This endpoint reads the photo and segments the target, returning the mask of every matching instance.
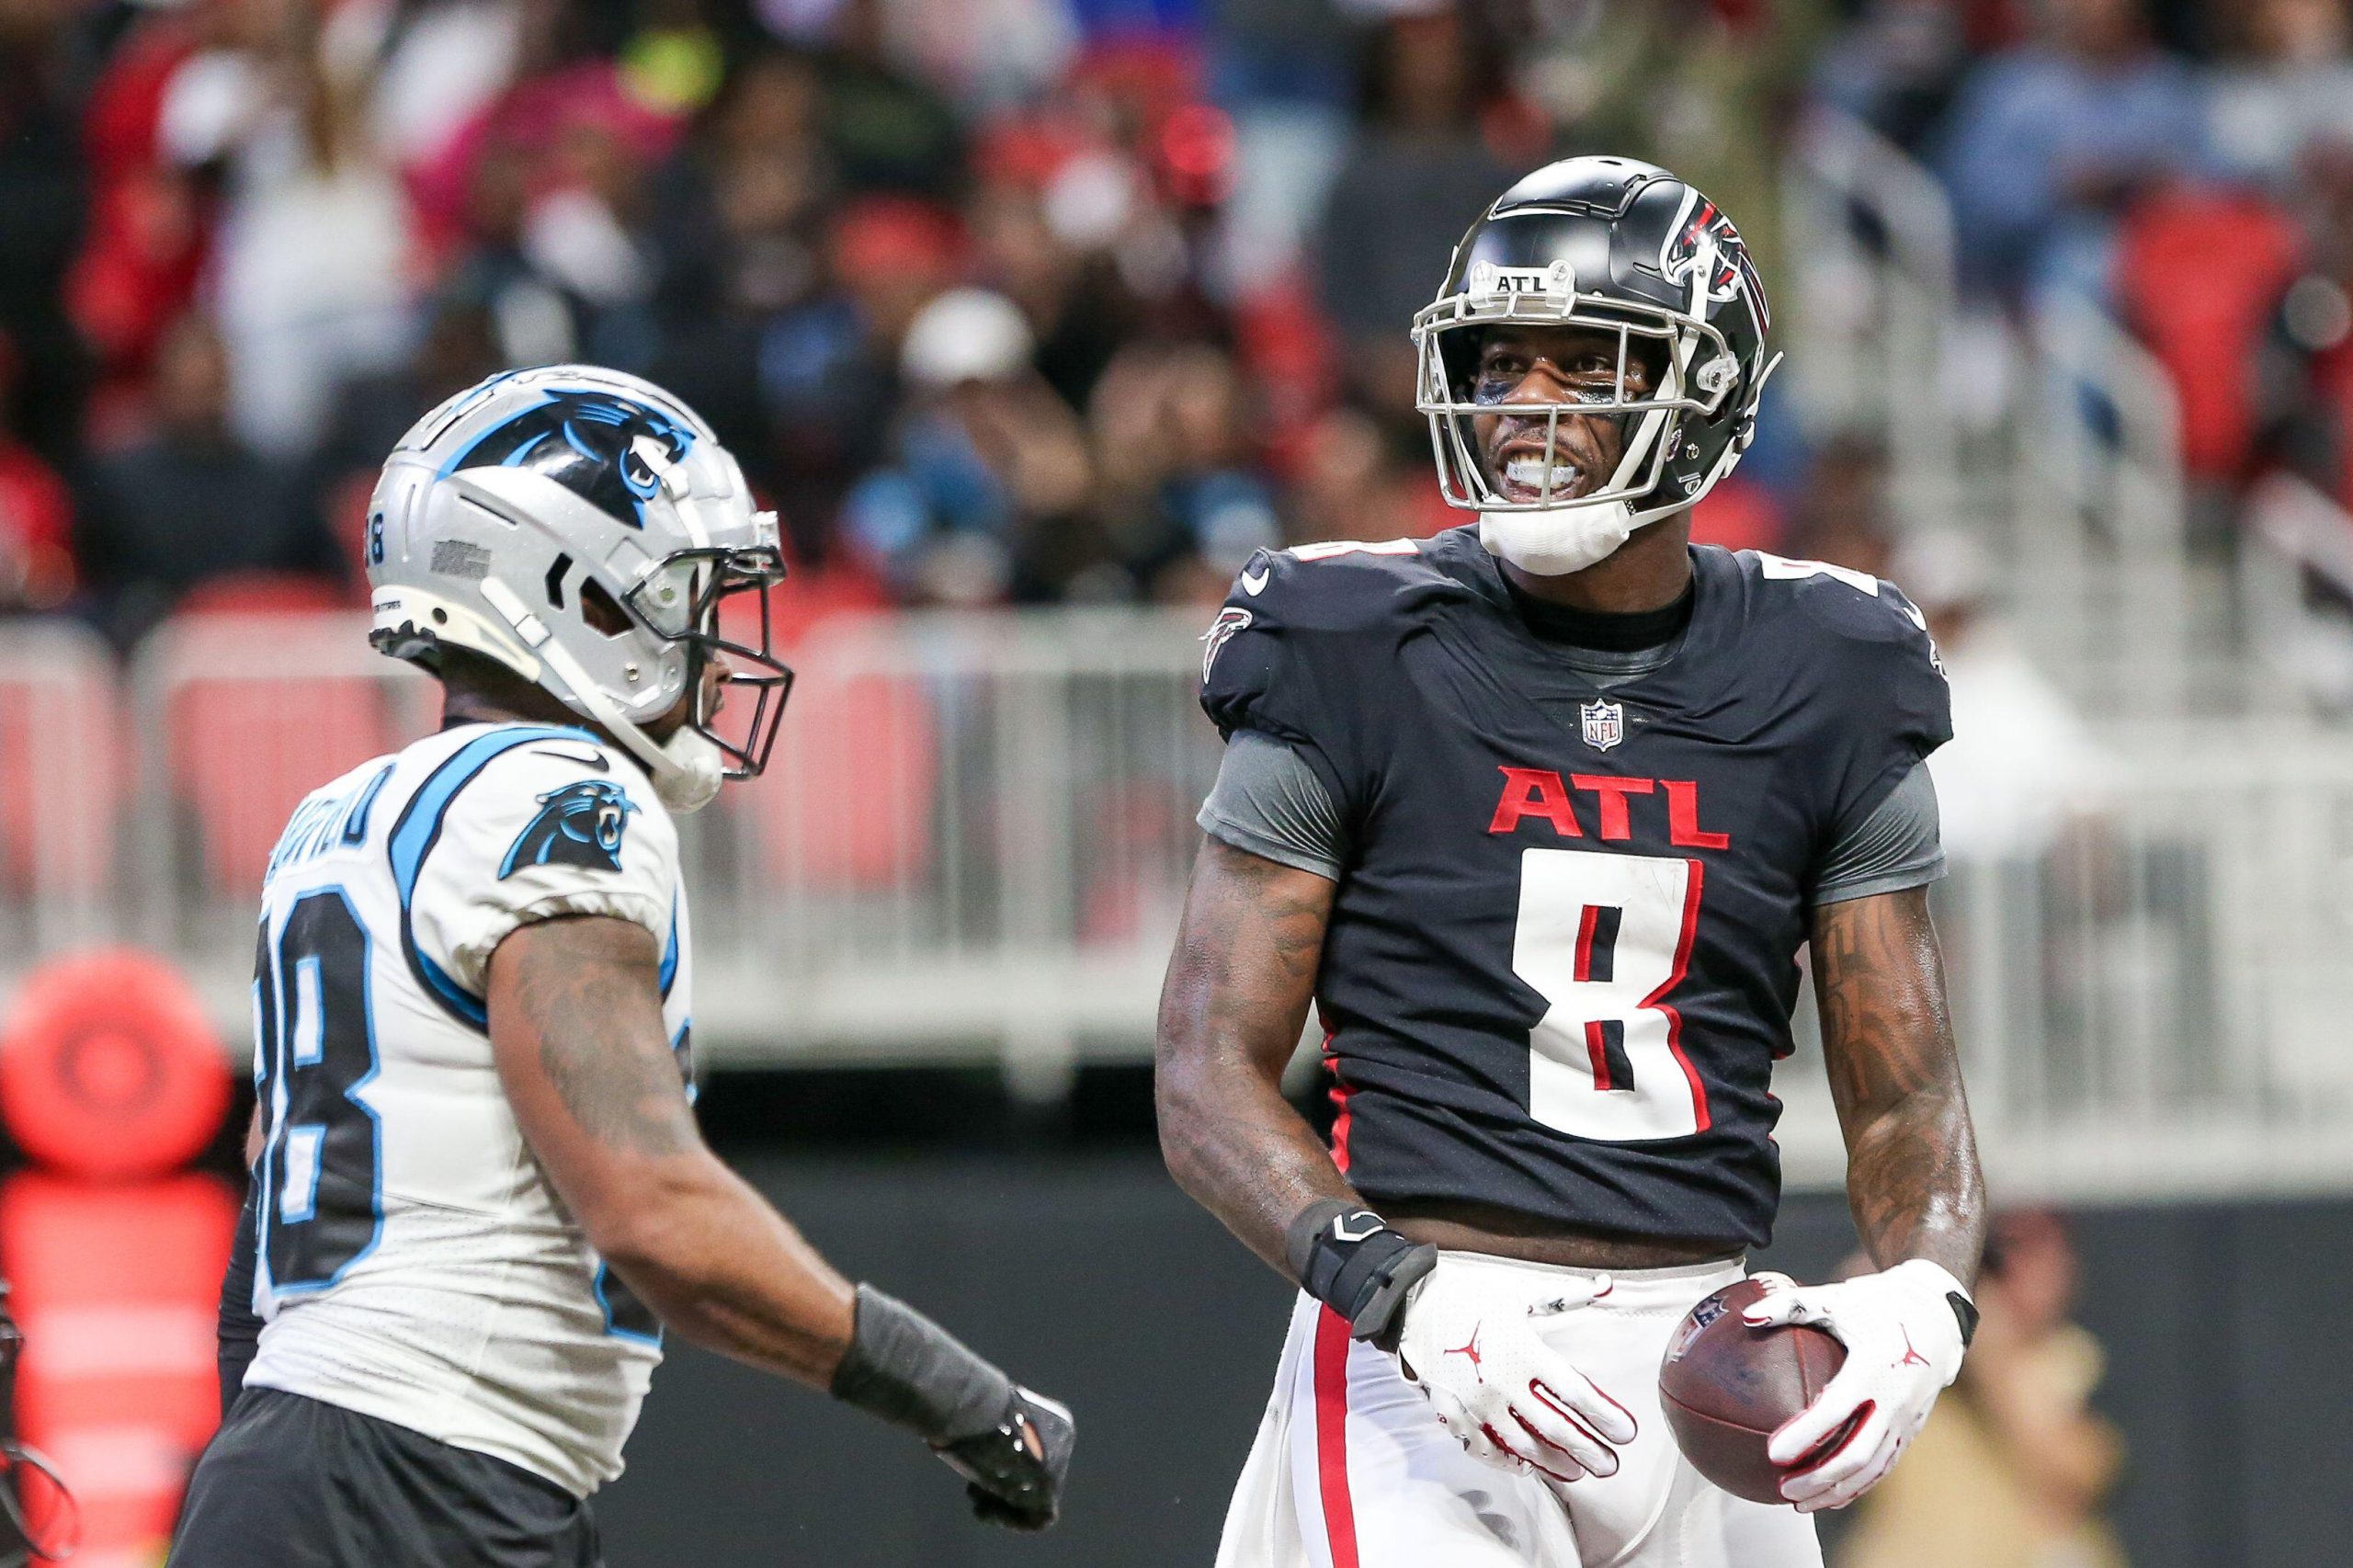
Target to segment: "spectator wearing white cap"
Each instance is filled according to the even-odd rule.
[[[1083,515],[1092,485],[1092,469],[1077,419],[1034,369],[1035,336],[1017,307],[1003,296],[982,288],[960,288],[939,294],[915,316],[900,346],[900,372],[910,403],[892,437],[891,461],[858,483],[845,502],[843,519],[847,536],[874,561],[900,595],[912,600],[962,605],[1050,598],[1096,555]]]

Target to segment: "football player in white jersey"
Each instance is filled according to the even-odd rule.
[[[920,1313],[867,1285],[851,1286],[703,1144],[689,1107],[690,947],[673,818],[763,766],[790,676],[767,648],[764,589],[782,574],[773,514],[755,512],[739,467],[691,410],[635,377],[573,365],[496,376],[429,413],[393,452],[374,496],[366,540],[377,648],[432,670],[446,689],[442,732],[322,787],[298,808],[268,867],[256,960],[254,1191],[223,1298],[224,1425],[195,1471],[170,1562],[177,1567],[577,1568],[601,1561],[586,1496],[616,1474],[667,1325],[701,1345],[822,1389],[913,1430],[964,1477],[982,1517],[1029,1528],[1052,1521],[1073,1439],[1067,1410],[1020,1387]],[[718,607],[733,594],[761,596],[759,647],[722,641]]]

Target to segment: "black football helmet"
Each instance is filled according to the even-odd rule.
[[[1417,407],[1429,421],[1442,492],[1449,505],[1483,513],[1622,505],[1634,525],[1691,506],[1733,468],[1752,440],[1761,389],[1779,357],[1766,358],[1770,310],[1756,267],[1732,222],[1697,189],[1655,165],[1608,155],[1554,162],[1525,176],[1498,198],[1459,243],[1439,294],[1414,318],[1412,335],[1418,353]],[[1555,468],[1548,460],[1538,499],[1509,500],[1478,460],[1472,418],[1496,411],[1474,392],[1482,337],[1504,324],[1590,326],[1618,339],[1616,388],[1597,386],[1569,403],[1514,403],[1513,415],[1547,419],[1548,453],[1563,414],[1619,416],[1628,421],[1621,461],[1592,492],[1574,499],[1553,495]],[[1640,356],[1658,369],[1646,391],[1627,385],[1629,361]]]

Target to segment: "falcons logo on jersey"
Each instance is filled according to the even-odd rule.
[[[1660,256],[1660,272],[1669,283],[1681,284],[1699,260],[1703,234],[1714,242],[1714,269],[1707,284],[1707,299],[1720,302],[1745,291],[1755,306],[1760,329],[1770,330],[1769,309],[1757,268],[1733,224],[1716,206],[1694,190],[1687,190],[1678,221],[1670,228]]]

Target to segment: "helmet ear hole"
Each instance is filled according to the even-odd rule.
[[[590,578],[584,582],[579,591],[580,611],[583,620],[592,629],[608,637],[616,638],[629,633],[632,624],[629,614],[600,582]]]

